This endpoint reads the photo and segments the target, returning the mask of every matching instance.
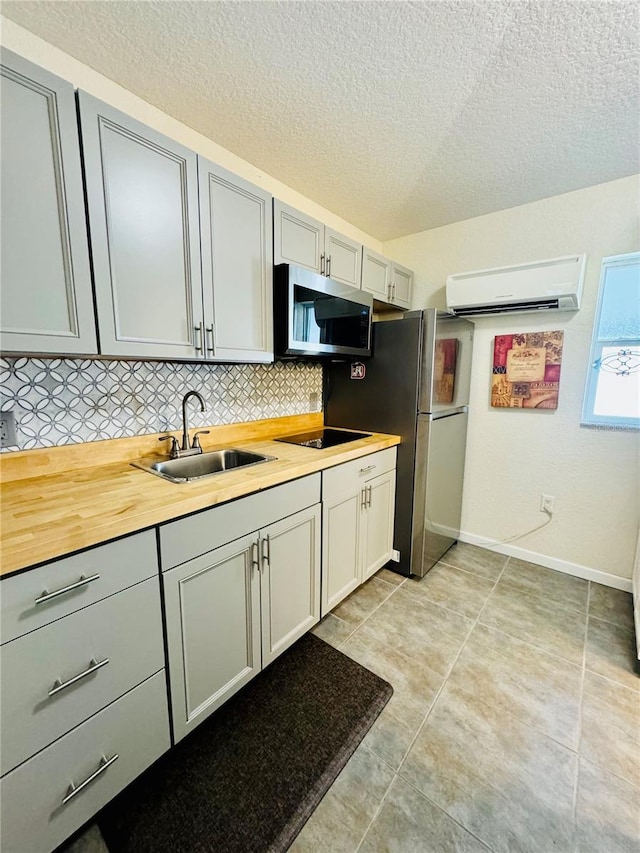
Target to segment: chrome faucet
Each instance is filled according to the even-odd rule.
[[[171,440],[171,446],[170,457],[175,458],[193,455],[202,453],[202,448],[200,444],[199,435],[204,434],[209,434],[210,430],[201,430],[195,433],[193,439],[191,446],[189,446],[189,432],[187,410],[187,402],[191,397],[195,397],[199,401],[201,413],[205,411],[205,405],[202,397],[197,391],[193,390],[186,393],[182,400],[183,429],[182,434],[182,444],[179,445],[177,439],[173,436],[164,436],[159,439],[160,441]]]

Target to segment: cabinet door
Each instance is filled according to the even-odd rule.
[[[261,668],[260,633],[260,580],[257,564],[257,534],[246,536],[163,574],[170,687],[173,717],[174,739],[178,741],[251,679]]]
[[[318,221],[286,205],[278,200],[274,200],[274,264],[288,263],[308,268],[316,272],[324,274],[324,225]]]
[[[362,278],[362,289],[370,293],[377,299],[385,302],[389,300],[391,279],[391,261],[379,254],[365,247],[363,251]]]
[[[326,615],[343,599],[360,585],[361,581],[359,540],[361,511],[364,497],[364,488],[337,494],[323,501],[322,552],[322,616]]]
[[[206,358],[220,361],[273,362],[272,278],[273,264],[272,237],[272,196],[267,192],[248,183],[202,158],[198,158],[204,308]]]
[[[392,303],[399,307],[410,309],[413,277],[412,271],[393,262],[391,271],[392,291]]]
[[[1,304],[2,348],[6,351],[37,353],[96,354],[97,349],[74,91],[71,84],[3,49],[1,72],[2,121],[0,126],[2,155],[1,186],[2,249],[1,258]]]
[[[102,355],[177,358],[194,358],[202,353],[202,302],[198,210],[197,159],[195,153],[83,92],[79,92],[79,100],[101,351]]]
[[[362,515],[361,539],[362,551],[362,583],[370,577],[391,559],[393,546],[394,513],[395,509],[395,470],[381,475],[369,481],[365,488],[365,504]]]
[[[261,531],[261,560],[262,654],[263,666],[267,665],[320,620],[320,506],[316,505],[287,518]]]
[[[361,273],[362,245],[329,228],[325,228],[325,235],[326,275],[336,280],[359,289],[361,284]]]

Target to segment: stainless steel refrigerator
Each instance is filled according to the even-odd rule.
[[[394,545],[400,556],[398,563],[390,562],[388,567],[406,575],[425,575],[457,539],[460,529],[473,333],[472,322],[432,309],[406,313],[402,319],[377,322],[373,326],[373,356],[354,368],[351,362],[332,363],[325,369],[325,425],[398,434],[403,439],[398,448]]]

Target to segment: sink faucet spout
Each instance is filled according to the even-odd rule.
[[[187,407],[187,403],[190,398],[194,397],[200,402],[200,411],[204,413],[205,407],[204,401],[199,392],[193,390],[185,394],[182,401],[182,405],[183,427],[181,452],[189,451],[189,437],[188,433],[189,429],[188,424]]]

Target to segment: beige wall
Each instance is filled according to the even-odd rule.
[[[541,492],[556,496],[556,509],[552,522],[543,530],[495,549],[546,565],[630,588],[629,583],[614,580],[631,578],[639,517],[640,434],[579,427],[601,257],[639,249],[638,210],[640,176],[634,176],[387,242],[382,249],[416,271],[413,307],[444,306],[446,274],[585,252],[588,256],[582,309],[576,313],[558,313],[542,318],[531,314],[476,319],[470,419],[463,513],[463,539],[481,544],[489,540],[501,540],[526,531],[545,521],[539,507]],[[490,409],[489,398],[493,338],[496,334],[558,328],[565,332],[559,404],[557,411]]]
[[[316,218],[332,228],[380,252],[382,243],[379,241],[247,162],[200,134],[169,116],[107,78],[4,17],[0,17],[0,41],[2,45],[74,84],[76,88],[82,89],[172,138],[223,167],[266,189],[279,199]]]

